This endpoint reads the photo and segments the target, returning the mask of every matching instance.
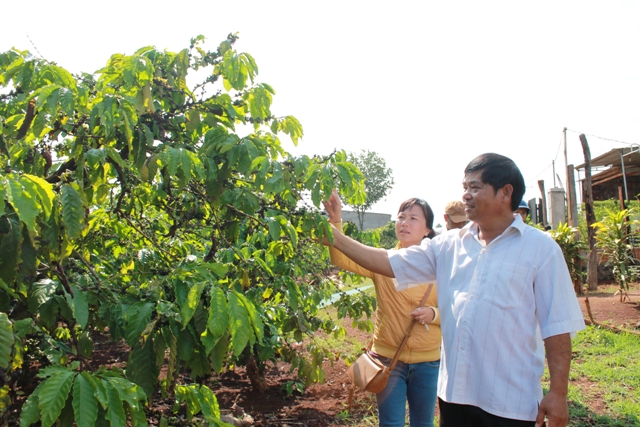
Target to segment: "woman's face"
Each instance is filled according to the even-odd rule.
[[[409,208],[399,213],[397,217],[396,226],[396,235],[402,247],[404,248],[415,245],[419,245],[421,241],[425,238],[430,231],[426,224],[426,220],[423,209],[418,205],[414,205]]]

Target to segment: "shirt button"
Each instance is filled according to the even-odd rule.
[[[465,325],[467,324],[467,321],[463,321],[462,324]]]

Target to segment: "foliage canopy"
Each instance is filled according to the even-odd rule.
[[[40,420],[44,426],[72,419],[81,427],[103,419],[112,426],[145,425],[143,404],[160,392],[170,394],[179,389],[179,401],[188,401],[191,413],[201,411],[209,423],[221,425],[215,397],[206,386],[175,385],[180,369],[197,379],[236,365],[257,366],[254,385],[259,387],[264,363],[281,359],[292,363],[304,384],[322,380],[321,362],[328,350],[315,347],[303,358],[292,345],[312,330],[345,333],[340,327],[317,316],[319,303],[336,290],[320,273],[323,265],[313,253],[314,239],[331,229],[316,207],[336,186],[347,198],[363,199],[363,178],[344,152],[335,152],[324,157],[292,156],[283,149],[280,138],[284,133],[297,145],[304,133],[294,116],[276,117],[271,110],[275,89],[257,81],[258,67],[251,55],[233,50],[237,36],[232,34],[213,51],[205,50],[203,36],[192,39],[189,47],[177,52],[160,51],[149,45],[130,55],[114,54],[96,74],[73,75],[52,62],[15,49],[0,54],[0,212],[0,414],[13,404],[16,387],[38,383],[23,408],[21,426],[26,427]],[[92,365],[94,333],[108,331],[113,340],[124,339],[131,348],[125,372]],[[346,298],[336,303],[344,315],[372,314],[373,300],[354,305]],[[36,358],[43,367],[34,382],[27,364]],[[163,364],[168,374],[161,384],[158,378]],[[194,74],[204,78],[191,85]]]

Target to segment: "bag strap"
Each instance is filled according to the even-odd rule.
[[[402,341],[399,346],[389,367],[389,371],[393,370],[396,364],[401,353],[403,348],[411,335],[411,332],[416,322],[417,322],[415,318],[413,318],[408,328]],[[432,282],[428,287],[428,288],[423,297],[418,307],[423,306],[427,300],[431,292],[434,285]]]

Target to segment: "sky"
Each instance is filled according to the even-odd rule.
[[[429,201],[440,224],[446,202],[461,198],[464,167],[477,155],[492,151],[512,158],[521,169],[526,183],[525,200],[541,197],[537,180],[544,180],[546,189],[565,184],[563,128],[567,127],[567,163],[577,165],[585,161],[578,134],[586,133],[592,157],[640,142],[640,1],[621,0],[487,1],[305,1],[230,1],[144,2],[135,0],[102,2],[33,0],[27,4],[6,1],[1,7],[0,50],[26,49],[73,72],[92,72],[102,67],[113,53],[130,54],[144,45],[175,51],[188,47],[190,38],[203,34],[212,50],[230,33],[240,34],[235,49],[253,55],[259,67],[258,81],[268,83],[276,89],[272,111],[275,115],[293,115],[303,124],[304,137],[297,148],[284,136],[283,145],[291,154],[325,155],[337,148],[356,153],[365,150],[376,151],[393,171],[395,185],[385,199],[375,205],[370,211],[395,215],[401,201],[415,196]]]

